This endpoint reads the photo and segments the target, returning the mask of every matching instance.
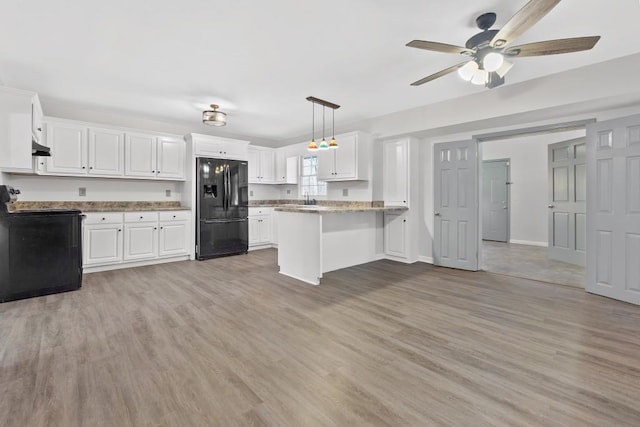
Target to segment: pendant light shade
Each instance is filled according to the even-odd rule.
[[[313,104],[312,111],[312,139],[307,148],[310,151],[333,149],[338,148],[338,144],[335,138],[335,110],[340,107],[339,105],[310,96],[305,98]],[[319,104],[323,106],[323,118],[322,122],[323,126],[322,139],[319,145],[315,141],[315,118],[314,116],[315,104]],[[332,126],[333,128],[331,140],[328,143],[325,137],[325,110],[327,107],[333,110]]]
[[[332,112],[332,138],[330,142],[329,143],[329,148],[332,149],[336,149],[338,148],[338,144],[335,138],[335,108]]]
[[[220,126],[225,126],[227,121],[226,113],[222,112],[223,111],[218,111],[219,106],[215,104],[211,104],[212,110],[207,110],[203,112],[202,122],[207,125],[219,127]]]

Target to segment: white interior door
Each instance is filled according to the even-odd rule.
[[[587,291],[601,295],[640,305],[640,115],[587,125],[587,191],[590,196],[587,201]]]
[[[587,196],[586,183],[586,146],[583,138],[548,145],[549,194],[548,242],[548,258],[578,265],[584,266],[586,258],[586,200]]]
[[[434,221],[435,231],[433,252],[435,265],[475,271],[478,271],[478,163],[478,150],[477,143],[473,140],[468,141],[434,144],[434,187],[435,193],[434,210]]]
[[[501,160],[489,160],[483,162],[482,195],[482,239],[487,240],[501,242],[508,242],[509,238],[509,193],[508,189],[509,181],[509,160],[503,159]]]

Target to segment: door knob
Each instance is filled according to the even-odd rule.
[[[549,208],[551,209],[555,207],[553,204],[549,204],[548,207]]]
[[[438,212],[435,212],[434,215],[435,216],[439,216],[442,215]]]

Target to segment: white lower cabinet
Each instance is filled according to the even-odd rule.
[[[249,208],[249,247],[257,246],[270,245],[273,243],[272,238],[273,234],[272,229],[272,220],[273,208]]]
[[[190,241],[190,211],[163,211],[159,212],[96,213],[90,213],[86,215],[83,237],[84,259],[83,264],[87,267],[97,267],[120,264],[124,267],[130,262],[159,260],[166,258],[189,255]]]
[[[385,254],[390,256],[404,259],[408,259],[408,249],[407,244],[409,240],[407,220],[407,214],[385,213],[384,216],[384,250]]]
[[[122,213],[107,213],[103,214],[88,214],[84,222],[83,243],[83,265],[90,266],[122,263],[123,257],[123,217]]]

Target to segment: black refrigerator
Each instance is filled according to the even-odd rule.
[[[247,253],[248,249],[248,170],[246,161],[205,158],[197,158],[196,162],[197,172],[197,207],[198,217],[196,235],[197,245],[196,249],[197,259],[201,260],[236,254]]]

